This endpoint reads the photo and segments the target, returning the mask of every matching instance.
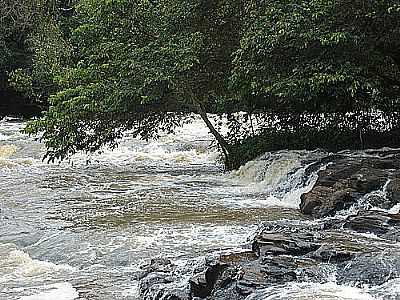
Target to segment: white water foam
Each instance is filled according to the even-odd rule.
[[[231,179],[238,185],[233,189],[233,193],[238,194],[255,194],[264,195],[264,197],[260,196],[255,200],[250,198],[248,201],[241,201],[241,205],[250,205],[255,207],[270,206],[275,206],[291,208],[298,208],[300,204],[300,198],[302,194],[311,190],[317,179],[317,174],[318,170],[308,176],[304,175],[306,170],[310,164],[304,165],[303,160],[308,159],[310,155],[315,155],[307,151],[281,151],[274,153],[267,153],[262,157],[248,163],[230,174]],[[320,154],[316,153],[315,158],[316,160]]]
[[[0,145],[0,159],[4,159],[8,158],[13,155],[13,154],[17,152],[17,148],[16,146],[11,144],[12,145]]]
[[[73,267],[65,264],[59,265],[53,263],[30,258],[28,253],[18,249],[12,244],[4,244],[0,246],[0,282],[4,283],[13,280],[25,280],[23,279],[38,277],[51,274],[55,272],[72,272],[76,270]]]
[[[40,292],[40,293],[28,296],[24,296],[19,299],[22,300],[73,300],[78,299],[79,295],[77,291],[71,284],[66,282],[61,282],[63,283],[59,283],[53,284],[43,287],[44,291]]]
[[[209,133],[207,128],[198,117],[193,122],[186,124],[173,135],[166,135],[161,137],[157,140],[151,140],[147,142],[138,139],[132,138],[128,131],[120,142],[116,149],[103,148],[101,152],[93,154],[78,153],[71,158],[71,162],[75,165],[85,164],[89,161],[102,163],[125,164],[132,164],[136,162],[144,161],[147,163],[152,161],[160,163],[186,164],[191,163],[197,164],[214,163],[218,161],[219,155],[218,150],[209,148],[213,138]]]
[[[351,286],[339,285],[334,282],[329,282],[324,284],[314,283],[291,283],[284,286],[267,288],[247,297],[246,300],[311,300],[315,299],[322,300],[376,300],[378,299],[369,294],[367,290]]]

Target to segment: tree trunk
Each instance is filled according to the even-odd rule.
[[[220,146],[225,158],[225,163],[228,168],[232,167],[231,166],[230,158],[231,154],[231,147],[228,143],[223,137],[215,128],[208,118],[207,114],[203,108],[202,108],[201,104],[195,101],[193,101],[197,111],[206,125],[217,141],[219,145]]]

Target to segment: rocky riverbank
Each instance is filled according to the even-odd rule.
[[[318,171],[318,178],[313,188],[301,196],[300,210],[308,218],[304,220],[285,220],[264,223],[250,243],[239,250],[210,255],[203,260],[183,268],[166,259],[154,259],[139,272],[141,299],[157,299],[180,300],[205,298],[218,300],[247,299],[264,299],[268,297],[265,291],[274,286],[278,287],[289,282],[301,283],[306,282],[325,283],[334,280],[338,285],[361,286],[377,286],[400,276],[400,248],[397,243],[400,239],[400,215],[397,207],[400,201],[400,151],[384,150],[359,153],[345,153],[327,156],[308,165],[305,173],[307,176]]]

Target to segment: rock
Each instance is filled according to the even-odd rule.
[[[141,267],[142,271],[139,272],[137,277],[140,279],[139,287],[139,291],[141,299],[146,300],[189,300],[190,298],[189,290],[188,286],[181,286],[176,282],[177,280],[175,274],[177,266],[173,264],[170,260],[162,258],[155,258],[157,259],[152,259],[150,263]]]
[[[302,194],[301,201],[302,199],[300,208],[303,213],[309,215],[314,215],[329,216],[334,215],[337,211],[347,209],[349,208],[357,202],[357,195],[355,194],[355,190],[351,189],[340,190],[336,190],[336,191],[332,188],[323,186],[319,186],[311,190],[313,191],[303,195]]]
[[[312,233],[297,232],[291,233],[281,233],[267,232],[263,232],[255,238],[252,248],[259,256],[274,255],[303,255],[310,252],[314,251],[320,247],[320,245],[314,242],[314,237]]]
[[[261,263],[263,267],[261,272],[264,273],[267,281],[273,283],[283,283],[297,280],[297,276],[296,272],[298,268],[297,260],[289,256],[280,256],[279,258],[271,257],[267,257],[263,258]]]
[[[144,265],[140,267],[140,271],[136,274],[137,279],[141,279],[147,276],[152,273],[167,273],[172,272],[175,267],[169,259],[159,258],[154,258],[156,259],[152,259],[149,263]]]
[[[302,195],[301,200],[300,209],[303,213],[317,218],[335,215],[338,211],[347,209],[358,202],[362,197],[372,192],[382,189],[389,179],[392,180],[388,187],[388,199],[381,197],[376,197],[373,202],[373,205],[383,208],[399,203],[399,195],[400,185],[398,175],[395,170],[400,167],[400,159],[396,155],[386,158],[333,156],[329,157],[330,162],[324,161],[327,165],[325,170],[318,171],[318,179],[315,185],[311,191]]]
[[[245,299],[251,294],[258,290],[264,289],[273,285],[280,285],[286,282],[299,281],[309,281],[314,279],[315,282],[321,282],[321,273],[315,260],[309,258],[295,257],[285,255],[257,257],[253,255],[249,256],[245,253],[242,260],[238,259],[238,254],[231,254],[236,258],[228,260],[231,262],[227,264],[220,262],[219,265],[224,265],[223,269],[215,269],[212,265],[207,271],[207,273],[213,273],[212,280],[210,283],[203,274],[199,276],[202,282],[209,282],[202,286],[214,286],[211,290],[207,289],[207,294],[202,289],[202,294],[198,293],[198,287],[192,288],[192,297],[206,298],[216,300]],[[191,283],[195,282],[198,284],[198,275],[191,279]]]
[[[391,205],[392,206],[400,202],[400,175],[396,173],[396,177],[391,180],[388,185],[386,191],[388,199],[390,199]]]
[[[352,261],[339,264],[337,268],[337,280],[339,284],[347,284],[360,286],[364,284],[373,285],[380,285],[391,279],[400,277],[400,253],[386,252],[378,252],[374,253],[362,254],[358,256]]]
[[[353,250],[354,251],[347,249],[341,249],[340,247],[336,247],[333,245],[324,244],[326,245],[323,245],[311,254],[310,257],[323,262],[332,263],[337,263],[347,261],[351,259],[355,256],[357,252]]]
[[[357,215],[353,216],[349,216],[344,223],[343,227],[357,232],[368,233],[373,233],[377,235],[382,235],[387,233],[395,227],[400,227],[400,214],[389,214],[385,212],[371,210],[373,211],[360,211]]]
[[[222,273],[228,266],[224,263],[217,262],[210,265],[207,269],[200,273],[192,277],[189,282],[190,284],[191,296],[194,297],[205,298],[210,295],[217,281],[220,277]]]
[[[244,299],[249,293],[249,289],[252,290],[252,286],[260,286],[256,279],[254,278],[261,277],[253,274],[258,273],[256,260],[259,258],[251,251],[244,251],[237,253],[225,254],[215,259],[209,261],[206,270],[197,274],[190,279],[191,296],[202,298],[210,297],[213,299]],[[237,284],[239,279],[243,279],[242,286],[238,287]]]
[[[366,197],[365,198],[364,209],[368,209],[380,207],[381,208],[388,210],[393,207],[396,203],[395,203],[385,195],[380,193],[375,193],[377,194],[371,194]]]

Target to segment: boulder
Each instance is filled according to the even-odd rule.
[[[155,258],[157,259],[152,259],[150,263],[141,267],[141,271],[137,275],[137,279],[140,279],[139,287],[139,291],[141,299],[146,300],[189,300],[190,298],[188,285],[182,286],[176,283],[177,279],[175,275],[177,268],[170,260],[162,258]]]
[[[314,236],[312,233],[304,232],[284,233],[270,232],[263,232],[254,239],[253,245],[253,249],[259,256],[274,255],[291,255],[295,256],[307,254],[308,253],[314,251],[320,247],[320,244],[314,242]]]
[[[342,263],[337,266],[337,280],[339,284],[356,285],[361,286],[366,284],[371,285],[380,285],[391,279],[400,277],[400,265],[399,252],[387,252],[383,251],[383,252],[360,254],[355,259],[348,262]]]
[[[325,161],[326,168],[318,172],[318,178],[316,183],[310,192],[303,194],[301,198],[300,210],[305,214],[318,218],[329,216],[333,216],[339,211],[347,209],[358,203],[359,200],[372,192],[382,190],[386,183],[391,180],[387,187],[387,197],[377,197],[373,198],[373,205],[382,208],[387,208],[399,203],[399,193],[400,187],[397,170],[400,166],[400,159],[395,155],[387,158],[372,157],[331,156],[329,161]]]
[[[348,217],[344,222],[343,227],[357,232],[366,233],[373,233],[379,236],[383,237],[391,231],[400,229],[400,214],[391,214],[381,211],[370,210],[366,211],[361,211],[356,215]]]
[[[396,177],[395,177],[391,180],[387,186],[386,190],[387,198],[392,200],[391,201],[392,206],[400,202],[400,174],[398,173],[396,173]]]

